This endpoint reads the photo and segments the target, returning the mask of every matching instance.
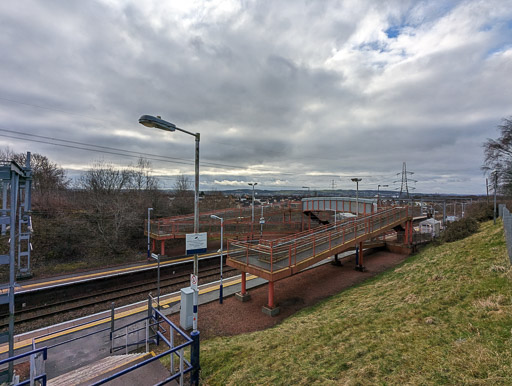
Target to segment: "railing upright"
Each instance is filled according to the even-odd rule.
[[[145,352],[148,353],[149,351],[149,319],[146,319],[145,324]]]
[[[271,242],[270,245],[270,271],[273,272],[273,242]]]
[[[180,386],[183,386],[184,379],[183,375],[184,365],[184,360],[183,362],[184,356],[184,350],[183,348],[179,350],[180,363],[179,368],[179,370],[181,375],[179,381]]]
[[[172,352],[170,355],[170,371],[171,375],[174,374],[174,356]],[[174,329],[172,328],[170,328],[170,333],[171,347],[174,347]]]
[[[296,259],[297,261],[297,241],[295,241],[294,244],[294,257],[295,265],[297,264]]]

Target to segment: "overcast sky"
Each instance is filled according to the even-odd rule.
[[[483,159],[482,143],[489,137],[497,138],[501,119],[512,115],[512,0],[452,1],[145,1],[11,0],[0,3],[0,145],[18,151],[44,154],[75,176],[100,159],[122,167],[137,161],[135,152],[148,154],[156,175],[166,175],[162,185],[172,187],[177,174],[193,175],[194,138],[181,132],[170,133],[137,124],[141,114],[158,115],[188,131],[201,133],[201,190],[243,187],[254,180],[263,189],[332,188],[355,188],[349,177],[362,177],[361,189],[376,189],[379,183],[399,188],[403,161],[413,173],[415,192],[435,193],[485,194],[485,178],[480,169]],[[103,148],[104,153],[85,150],[84,144],[127,150],[132,157],[113,154],[121,151]],[[158,156],[175,157],[164,162]]]

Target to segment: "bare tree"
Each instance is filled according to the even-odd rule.
[[[493,175],[501,181],[501,187],[504,193],[512,193],[512,117],[504,118],[498,128],[500,132],[500,137],[497,139],[489,139],[483,144],[484,150],[484,162],[482,169],[486,174]]]
[[[171,214],[174,215],[181,215],[193,213],[194,203],[194,193],[192,190],[192,185],[188,177],[184,175],[179,175],[176,180],[174,187]]]
[[[157,178],[151,175],[152,171],[152,166],[150,161],[141,157],[138,160],[136,165],[131,166],[132,172],[132,181],[131,179],[132,188],[139,191],[149,191],[158,189],[158,182]]]
[[[110,251],[117,253],[122,252],[126,247],[123,235],[133,222],[137,222],[137,217],[128,196],[130,185],[131,187],[132,174],[129,169],[119,169],[110,163],[99,161],[94,164],[92,168],[87,171],[81,177],[79,181],[79,185],[85,193],[85,202],[87,206],[86,210],[90,221],[94,224],[95,234],[103,241]]]
[[[34,152],[31,156],[31,165],[33,180],[33,185],[32,185],[34,192],[44,194],[60,190],[64,190],[69,187],[70,181],[67,177],[65,171],[57,164],[51,161],[45,156]],[[7,147],[0,151],[0,159],[5,160],[13,160],[23,167],[25,167],[27,155],[26,153],[16,153]]]

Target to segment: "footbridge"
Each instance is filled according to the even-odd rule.
[[[224,218],[224,234],[225,238],[252,239],[257,237],[274,238],[302,231],[308,227],[300,206],[300,201],[286,202],[269,205],[257,206],[253,220],[251,207],[234,208],[206,211],[201,211],[199,218],[199,232],[207,232],[209,239],[220,240],[220,229],[218,221],[211,218],[211,214]],[[175,239],[185,239],[186,234],[193,233],[194,225],[194,214],[165,218],[151,219],[149,226],[146,219],[144,226],[146,237],[149,229],[149,236],[152,242],[151,249],[155,252],[159,244],[161,255],[165,255],[165,241]],[[264,217],[264,225],[260,226],[260,217]]]
[[[348,250],[355,246],[359,247],[359,266],[364,268],[363,255],[363,243],[373,241],[399,225],[405,229],[404,244],[410,244],[412,240],[412,215],[409,207],[396,207],[374,212],[372,207],[369,214],[364,214],[355,218],[325,225],[317,228],[273,240],[259,240],[251,241],[229,240],[227,252],[227,264],[242,271],[242,297],[246,295],[245,280],[246,273],[253,274],[269,281],[268,289],[268,309],[272,311],[275,307],[274,300],[274,282],[293,275],[322,260]]]

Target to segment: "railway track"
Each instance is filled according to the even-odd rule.
[[[98,282],[96,287],[91,283],[79,283],[62,288],[48,289],[17,294],[15,298],[15,323],[17,332],[37,328],[108,309],[111,307],[112,302],[119,306],[146,299],[149,292],[156,294],[156,269],[150,274],[145,273],[124,275],[120,278],[101,279],[93,282]],[[184,287],[189,285],[191,269],[187,269],[188,263],[183,265],[162,269],[160,283],[161,293],[175,292]],[[220,275],[218,264],[204,264],[198,268],[200,284],[218,280]],[[7,328],[9,316],[7,307],[1,307],[0,312],[0,328]],[[237,270],[228,266],[224,266],[222,276],[226,278],[237,274]]]

